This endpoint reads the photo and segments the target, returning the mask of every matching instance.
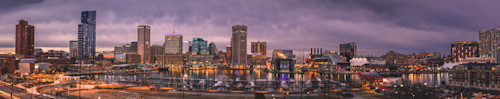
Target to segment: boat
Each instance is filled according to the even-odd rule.
[[[158,70],[169,70],[169,67],[159,67]]]
[[[284,89],[288,89],[288,85],[287,85],[286,81],[281,81],[281,87]]]
[[[140,68],[144,71],[152,71],[152,69],[147,67],[142,67]]]
[[[215,88],[220,87],[222,87],[224,83],[222,82],[224,81],[216,81],[218,82],[214,84],[214,86]]]
[[[311,88],[312,86],[312,81],[311,80],[307,80],[305,83],[305,84],[307,88]]]

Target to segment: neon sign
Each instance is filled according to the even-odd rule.
[[[289,68],[290,67],[289,63],[288,65],[280,64],[280,68]]]

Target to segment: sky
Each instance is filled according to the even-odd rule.
[[[44,49],[44,51],[51,49],[58,50],[68,50],[69,40],[77,40],[77,32],[81,11],[92,10],[97,11],[97,51],[112,51],[114,46],[118,44],[126,44],[137,40],[137,25],[149,25],[151,29],[151,43],[157,45],[163,45],[165,34],[174,32],[184,34],[184,40],[190,40],[194,37],[200,37],[210,42],[214,42],[220,50],[225,50],[225,46],[229,44],[231,36],[231,25],[248,25],[248,48],[250,48],[250,42],[261,41],[267,42],[267,53],[275,49],[293,49],[297,54],[311,47],[337,51],[340,43],[356,42],[359,56],[380,56],[391,50],[407,54],[425,52],[439,52],[449,55],[450,51],[450,44],[456,41],[478,41],[478,30],[492,29],[500,26],[500,16],[498,12],[500,1],[492,0],[118,0],[1,0],[0,5],[0,53],[14,52],[15,42],[15,25],[22,19],[35,26],[35,47]]]

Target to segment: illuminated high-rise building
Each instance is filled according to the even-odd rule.
[[[461,60],[459,59],[464,59],[470,57],[479,57],[478,47],[478,43],[476,41],[470,42],[462,42],[458,41],[451,44],[451,50],[452,62],[458,62]]]
[[[193,38],[192,45],[192,54],[195,55],[206,55],[208,54],[207,49],[207,41],[203,40],[203,38]]]
[[[164,54],[182,54],[183,48],[183,36],[179,33],[175,33],[175,32],[170,34],[170,33],[165,36],[164,47]]]
[[[340,44],[339,50],[340,54],[342,57],[346,57],[347,61],[348,61],[356,56],[356,48],[357,50],[356,46],[357,47],[355,43],[356,42],[352,42],[348,43]]]
[[[78,55],[79,61],[80,59],[82,63],[91,64],[95,63],[95,59],[96,39],[96,11],[85,11],[81,12],[81,22],[82,23],[78,24]]]
[[[247,26],[241,25],[235,25],[237,26],[232,26],[232,30],[231,47],[232,51],[231,52],[231,60],[232,68],[237,69],[243,69],[247,68]]]
[[[500,37],[500,29],[498,29],[494,28],[496,29],[487,30],[483,30],[479,31],[479,56],[483,58],[495,58],[498,63],[500,61],[500,57],[499,53],[500,49],[500,41],[499,43]]]
[[[267,46],[266,42],[262,42],[258,41],[256,42],[251,42],[251,52],[254,53],[261,53],[261,55],[266,55],[266,46]]]
[[[20,19],[19,24],[16,25],[16,44],[15,51],[16,55],[31,56],[35,55],[34,54],[34,29],[35,27],[31,25],[29,25],[27,21],[21,20]]]
[[[146,25],[142,25],[138,26],[138,33],[137,50],[139,55],[141,55],[141,63],[149,63],[150,61],[150,57],[150,27]]]

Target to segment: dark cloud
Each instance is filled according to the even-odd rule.
[[[500,2],[496,1],[442,0],[438,1],[423,0],[413,1],[389,0],[307,0],[213,0],[209,1],[203,0],[192,0],[188,1],[178,0],[156,0],[140,1],[132,0],[110,1],[76,1],[23,1],[19,2],[3,1],[0,4],[9,4],[0,8],[0,36],[7,39],[0,39],[0,47],[14,47],[14,27],[18,20],[23,19],[36,26],[36,47],[67,47],[69,40],[77,40],[77,26],[80,12],[86,10],[97,10],[97,40],[98,50],[110,50],[114,45],[129,43],[137,39],[137,25],[150,25],[152,29],[151,44],[162,45],[165,34],[175,31],[184,35],[184,40],[190,40],[194,37],[201,37],[211,42],[215,42],[219,49],[225,50],[225,46],[229,44],[231,29],[232,25],[244,24],[248,26],[248,41],[267,41],[269,50],[278,49],[306,50],[310,47],[321,47],[327,50],[338,50],[338,44],[349,42],[357,42],[360,55],[380,55],[390,50],[394,50],[405,53],[434,52],[449,53],[449,45],[456,40],[469,41],[478,39],[478,30],[489,29],[499,26],[500,20],[496,20],[500,15],[496,11],[500,6],[495,6]]]
[[[24,6],[32,4],[42,3],[45,0],[3,0],[1,1],[0,2],[0,12],[2,12],[11,11]]]

